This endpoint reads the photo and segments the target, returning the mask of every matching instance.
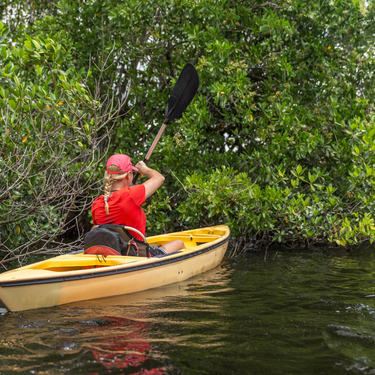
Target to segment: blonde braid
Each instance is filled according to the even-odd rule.
[[[107,200],[111,192],[112,184],[115,180],[120,180],[124,178],[128,175],[128,172],[120,175],[109,174],[105,171],[104,182],[104,193],[105,211],[108,216],[109,214],[109,208]]]

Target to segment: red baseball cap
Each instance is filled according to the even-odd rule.
[[[126,173],[132,170],[138,171],[139,170],[132,165],[130,157],[124,154],[115,154],[110,157],[107,162],[107,173],[110,174],[121,174]],[[120,169],[117,171],[109,171],[109,166],[116,166]]]

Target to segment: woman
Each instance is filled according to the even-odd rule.
[[[142,161],[138,162],[135,167],[132,164],[129,156],[122,154],[116,154],[109,158],[107,164],[107,169],[104,179],[104,194],[97,198],[92,205],[92,213],[94,225],[107,224],[117,224],[129,226],[138,230],[145,235],[146,225],[146,216],[141,206],[163,183],[165,179],[159,172],[150,168]],[[182,240],[175,240],[167,243],[158,248],[158,254],[161,250],[166,253],[170,253],[186,248]],[[131,186],[134,170],[149,178],[142,184]],[[143,239],[137,234],[133,232],[134,237],[141,240]],[[153,255],[153,249],[151,249],[151,255]]]

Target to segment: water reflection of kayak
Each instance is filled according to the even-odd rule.
[[[155,351],[152,345],[147,339],[147,335],[148,323],[131,319],[108,316],[103,318],[104,324],[91,326],[87,326],[84,332],[86,334],[94,334],[99,340],[91,351],[96,363],[101,363],[110,373],[112,369],[117,370],[122,369],[139,369],[138,374],[147,374],[160,375],[165,373],[165,368],[160,368],[154,367],[145,370],[146,362],[154,362],[150,357],[150,353]],[[114,336],[113,332],[118,332]]]
[[[149,244],[160,245],[174,239],[182,239],[187,249],[168,255],[150,258],[125,256],[107,256],[78,253],[63,255],[14,270],[6,272],[0,275],[0,299],[10,311],[18,311],[60,305],[73,302],[113,296],[136,292],[185,280],[195,275],[213,268],[221,262],[227,248],[230,232],[227,226],[218,226],[156,236],[147,238]]]

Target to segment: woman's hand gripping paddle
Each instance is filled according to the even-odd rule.
[[[196,94],[199,84],[199,78],[196,69],[192,64],[188,63],[183,69],[173,89],[167,105],[164,122],[159,131],[144,160],[146,164],[163,133],[168,123],[169,123],[181,116],[188,106]],[[136,183],[140,175],[137,172],[133,179],[132,184]]]

